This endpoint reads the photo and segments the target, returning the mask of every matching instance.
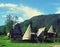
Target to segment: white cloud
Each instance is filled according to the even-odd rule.
[[[21,6],[20,9],[25,13],[23,14],[29,18],[33,17],[34,16],[40,15],[44,14],[36,9],[26,6]]]
[[[11,20],[19,22],[19,23],[24,21],[25,20],[21,17],[17,17],[17,19],[15,16],[11,16]]]
[[[19,23],[24,21],[25,20],[21,17],[19,17],[17,21],[19,22]]]
[[[8,16],[4,15],[1,17],[5,18]]]
[[[39,12],[38,10],[27,6],[21,5],[18,7],[13,8],[13,7],[9,9],[12,11],[17,13],[22,12],[23,12],[23,15],[29,18],[31,18],[31,17],[44,14],[44,12],[43,14],[40,10]]]
[[[56,12],[56,14],[60,14],[60,8],[58,8]]]
[[[16,7],[18,5],[14,4],[2,4],[4,3],[0,4],[0,7]]]
[[[2,4],[4,3],[0,4],[0,7],[8,7],[9,9],[6,13],[5,11],[6,15],[8,13],[13,13],[17,14],[15,13],[19,14],[23,13],[23,15],[21,19],[21,17],[20,17],[18,21],[19,21],[19,20],[24,21],[23,18],[22,20],[23,16],[28,18],[28,19],[38,15],[41,15],[45,13],[43,13],[37,9],[27,6],[14,4]]]
[[[19,23],[24,21],[24,19],[22,17],[18,17],[18,19],[15,19],[14,15],[13,17],[12,15],[11,20],[16,21]],[[6,15],[1,16],[4,18],[5,18],[8,16]]]

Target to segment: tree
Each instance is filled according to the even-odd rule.
[[[15,21],[13,22],[17,23],[18,17],[16,16],[14,17]]]
[[[6,32],[11,31],[9,30],[13,28],[13,26],[14,22],[11,15],[7,15],[6,20]]]

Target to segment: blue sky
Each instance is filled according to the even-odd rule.
[[[0,25],[4,25],[5,24],[6,16],[7,15],[9,14],[13,16],[18,16],[19,18],[18,17],[18,22],[22,22],[27,19],[29,19],[33,17],[38,15],[49,14],[53,14],[60,13],[60,0],[0,0]]]

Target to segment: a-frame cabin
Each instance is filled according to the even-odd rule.
[[[21,29],[20,24],[15,24],[17,25],[14,25],[13,29],[11,29],[9,33],[10,35],[10,39],[13,40],[21,40],[22,36],[22,32]]]
[[[45,29],[45,27],[38,29],[37,36],[38,40],[41,41],[43,40]]]
[[[56,37],[56,33],[53,26],[51,25],[47,33],[47,38],[52,38]]]
[[[22,40],[26,41],[29,40],[31,41],[29,42],[38,42],[38,40],[36,34],[37,33],[32,32],[31,29],[31,25],[29,25],[27,29],[22,38]]]
[[[22,38],[22,40],[30,40],[31,38],[31,29],[30,24],[27,29]]]

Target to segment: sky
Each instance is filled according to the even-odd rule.
[[[18,20],[16,20],[20,23],[35,16],[41,15],[54,14],[60,14],[60,0],[0,0],[0,25],[5,25],[6,21],[6,16],[10,14],[12,16],[18,16]]]

